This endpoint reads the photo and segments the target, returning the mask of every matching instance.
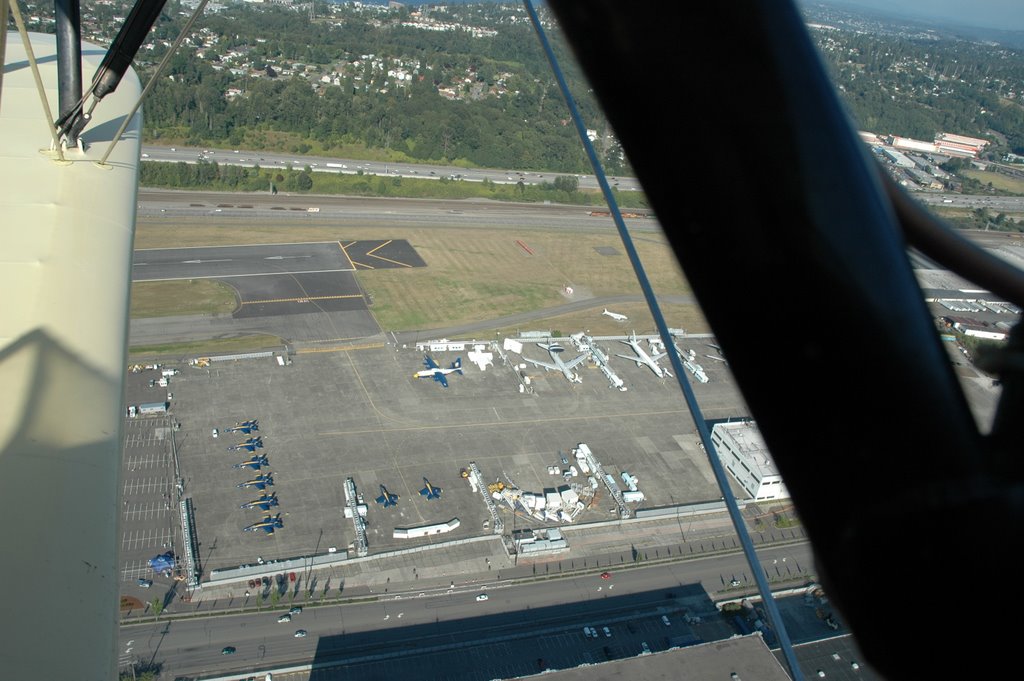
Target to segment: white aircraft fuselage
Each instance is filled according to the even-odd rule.
[[[659,353],[652,357],[644,350],[634,334],[627,340],[621,342],[631,347],[635,354],[634,357],[618,354],[616,356],[636,362],[637,366],[646,366],[652,370],[658,378],[663,378],[668,375],[671,375],[667,370],[663,369],[657,364],[657,360],[665,356],[668,353]]]
[[[585,353],[578,356],[566,364],[561,358],[561,354],[565,351],[562,346],[555,344],[549,344],[537,343],[538,346],[547,350],[552,360],[551,364],[544,362],[527,358],[522,358],[526,361],[550,371],[559,371],[564,375],[566,379],[572,383],[582,383],[580,377],[571,370],[587,358]]]

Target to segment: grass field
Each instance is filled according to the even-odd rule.
[[[1019,195],[1024,194],[1024,180],[993,172],[974,170],[964,170],[960,172],[965,176],[976,180],[987,186],[990,182],[994,188]]]
[[[602,314],[603,305],[590,310],[550,317],[543,322],[544,330],[549,330],[564,336],[584,331],[594,336],[611,335],[626,335],[633,331],[639,334],[656,333],[656,327],[645,303],[630,303],[611,306],[610,311],[627,315],[628,321],[618,322]],[[659,303],[670,328],[682,328],[688,333],[709,333],[710,329],[698,305],[666,304]],[[512,327],[495,329],[498,335],[514,335],[522,329]],[[539,323],[530,323],[530,330],[539,330]]]
[[[568,285],[574,289],[574,298],[639,294],[639,288],[617,236],[611,232],[559,232],[525,228],[479,229],[432,227],[324,227],[293,223],[259,224],[225,218],[213,223],[206,219],[193,221],[139,220],[135,248],[150,248],[390,238],[408,240],[426,262],[426,268],[359,271],[358,280],[373,302],[370,309],[383,329],[398,331],[445,326],[545,308],[568,302],[562,291]],[[163,282],[158,291],[140,291],[141,284],[133,287],[133,299],[140,299],[139,316],[223,312],[229,306],[226,298],[211,290],[197,296],[194,282]],[[683,295],[689,292],[671,250],[659,234],[647,234],[635,244],[658,295]],[[597,248],[609,249],[617,255],[602,255]],[[532,255],[516,243],[518,239],[527,245]],[[160,307],[163,300],[170,306],[166,310]],[[152,302],[143,307],[142,297]],[[670,319],[673,327],[682,324]]]
[[[237,306],[237,297],[234,290],[228,285],[218,281],[203,279],[182,281],[139,282],[132,285],[131,304],[131,317],[156,317],[194,314],[231,313]]]
[[[275,336],[261,334],[236,338],[218,339],[184,343],[131,347],[129,351],[129,360],[134,363],[165,358],[176,358],[182,361],[204,355],[249,352],[254,352],[273,349],[278,351],[284,345],[283,340]]]

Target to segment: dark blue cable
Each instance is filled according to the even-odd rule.
[[[536,31],[569,110],[575,127],[589,159],[647,303],[651,312],[702,442],[733,525],[739,537],[742,548],[762,598],[768,619],[774,630],[794,681],[802,681],[802,675],[786,630],[764,574],[757,561],[756,552],[748,534],[724,469],[718,457],[701,411],[694,394],[655,296],[607,181],[601,164],[586,133],[585,127],[542,26],[530,0],[524,0],[525,8]]]

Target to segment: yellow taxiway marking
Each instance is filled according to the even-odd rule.
[[[355,269],[355,265],[351,259],[346,249],[358,242],[356,241],[351,242],[346,245],[340,242],[337,242],[339,247],[342,251],[346,258],[349,262],[353,270]]]
[[[349,261],[353,262],[353,266],[358,265],[367,269],[375,269],[374,267],[360,262],[353,261]]]
[[[298,354],[322,353],[329,352],[347,352],[355,350],[370,349],[378,349],[384,347],[384,343],[378,342],[368,344],[345,346],[335,346],[319,348],[302,348],[295,351]],[[336,341],[343,341],[347,339],[333,339]]]
[[[505,427],[543,423],[578,421],[588,421],[598,419],[606,419],[612,417],[640,417],[685,414],[689,412],[685,409],[630,413],[582,415],[531,419],[474,422],[419,425],[415,426],[358,430],[317,432],[321,436],[342,436],[392,432],[490,427]]]
[[[362,298],[362,294],[350,294],[348,295],[305,297],[274,299],[247,301],[242,301],[241,305],[252,304],[275,303],[290,302],[304,302],[324,300],[346,299],[353,298]]]
[[[376,251],[390,244],[394,240],[389,240],[367,252],[367,256],[373,257],[398,265],[409,268],[413,268],[409,264],[394,260],[381,256],[375,255],[375,251]]]

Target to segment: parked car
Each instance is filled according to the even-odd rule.
[[[136,581],[138,586],[144,588],[149,588],[153,585],[153,581],[149,579],[144,578],[140,578]]]

